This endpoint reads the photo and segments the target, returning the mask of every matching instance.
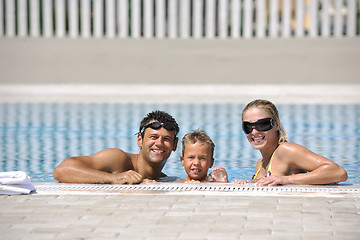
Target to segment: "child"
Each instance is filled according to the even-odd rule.
[[[207,175],[208,169],[212,167],[214,162],[214,158],[213,157],[215,145],[209,136],[202,130],[195,130],[183,136],[182,145],[182,150],[181,163],[185,170],[188,175],[186,178],[179,180],[179,182],[228,182],[228,178],[227,173],[225,169],[221,167],[215,167],[209,176]]]

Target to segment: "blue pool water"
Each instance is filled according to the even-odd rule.
[[[260,155],[258,151],[254,150],[248,142],[241,128],[241,112],[245,105],[237,104],[165,104],[75,103],[2,103],[0,107],[0,171],[8,171],[21,170],[27,172],[34,182],[55,182],[52,176],[53,169],[64,159],[70,156],[85,155],[90,155],[102,149],[111,147],[120,148],[126,151],[138,153],[135,134],[141,120],[148,112],[159,109],[167,111],[177,119],[181,129],[179,134],[180,138],[189,131],[200,128],[205,130],[215,142],[215,166],[221,166],[226,168],[231,179],[237,178],[250,179],[254,171],[255,164]],[[348,183],[360,184],[360,105],[297,105],[278,105],[282,122],[289,136],[288,140],[302,145],[319,154],[329,158],[342,166],[348,171],[349,177]],[[172,154],[163,172],[171,176],[185,177],[185,172],[180,164],[179,158],[181,151],[181,143],[176,152]]]

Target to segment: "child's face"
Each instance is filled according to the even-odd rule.
[[[211,154],[211,147],[207,144],[203,144],[199,142],[194,143],[196,144],[189,143],[185,145],[184,156],[181,156],[181,163],[184,167],[186,172],[191,180],[197,180],[201,181],[206,179],[207,175],[208,169],[212,167],[214,160]]]

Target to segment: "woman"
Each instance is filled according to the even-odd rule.
[[[304,147],[294,143],[286,142],[287,135],[281,124],[278,112],[274,104],[266,100],[254,100],[247,105],[243,111],[242,115],[243,125],[243,129],[249,142],[253,147],[261,152],[262,157],[258,160],[253,178],[260,187],[266,185],[270,186],[288,184],[299,184],[303,185],[316,184],[329,184],[347,181],[347,173],[343,168],[332,161],[324,157],[314,153]],[[246,181],[240,180],[235,180],[234,183],[243,183]]]

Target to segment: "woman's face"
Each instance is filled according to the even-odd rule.
[[[266,111],[262,109],[258,108],[250,108],[243,113],[243,122],[249,123],[250,128],[251,132],[245,133],[249,142],[255,149],[260,150],[264,149],[270,145],[277,144],[278,140],[278,133],[279,127],[275,120],[271,120],[272,116]],[[259,123],[257,124],[250,124],[252,123]],[[265,129],[262,132],[261,129]],[[267,129],[272,128],[269,130]]]

